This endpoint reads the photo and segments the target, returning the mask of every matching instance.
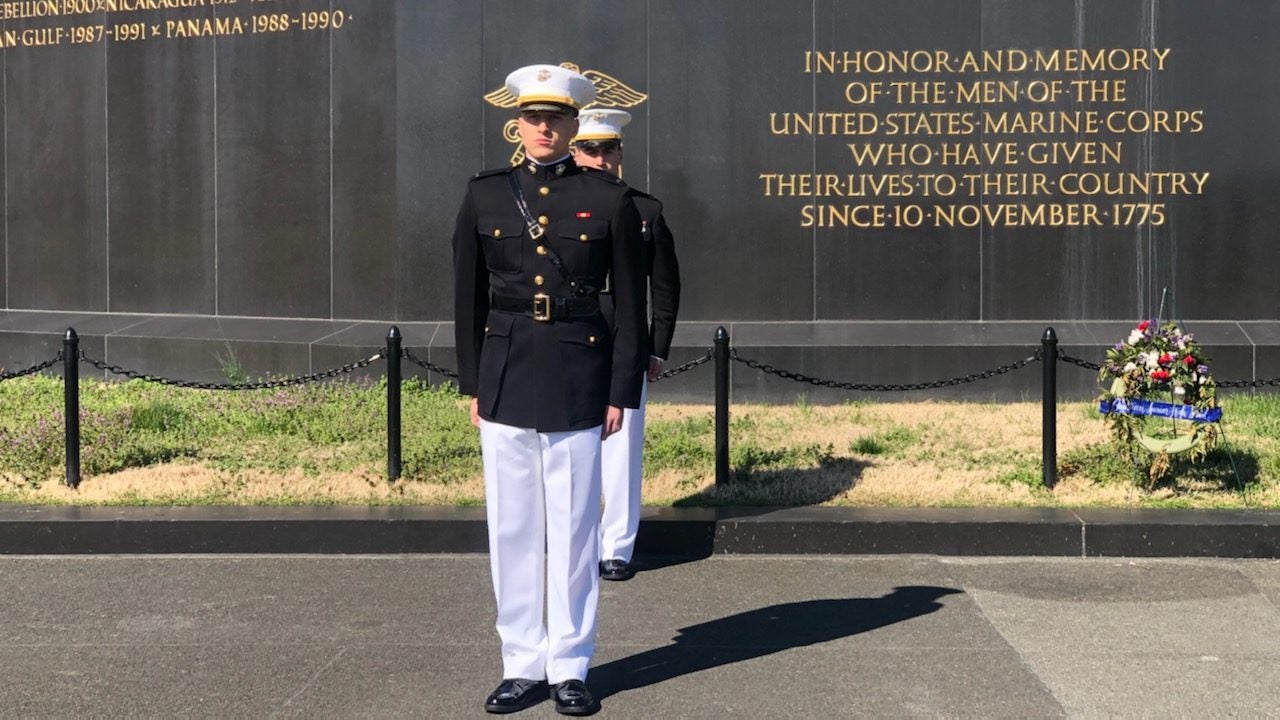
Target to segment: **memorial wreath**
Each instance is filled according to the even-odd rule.
[[[1108,422],[1113,439],[1129,461],[1149,460],[1148,477],[1153,484],[1169,471],[1172,455],[1182,455],[1192,461],[1201,459],[1218,445],[1221,434],[1217,424],[1222,412],[1216,401],[1215,385],[1207,360],[1192,334],[1183,332],[1176,323],[1144,320],[1133,329],[1125,340],[1108,350],[1099,374],[1103,387],[1099,408]]]

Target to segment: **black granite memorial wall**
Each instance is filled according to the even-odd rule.
[[[36,363],[71,324],[109,361],[172,377],[219,379],[220,356],[238,349],[249,372],[292,372],[341,364],[380,344],[392,322],[422,357],[452,363],[450,234],[467,176],[512,161],[508,109],[486,98],[513,68],[534,62],[571,63],[597,81],[601,104],[629,109],[624,179],[663,198],[679,247],[685,290],[673,362],[701,355],[724,323],[741,354],[812,375],[859,382],[914,382],[967,374],[1025,357],[1051,324],[1070,353],[1094,360],[1136,320],[1162,313],[1200,334],[1222,375],[1239,379],[1280,376],[1280,244],[1274,242],[1280,206],[1272,197],[1280,165],[1280,139],[1268,122],[1280,112],[1280,87],[1270,77],[1280,60],[1280,3],[1176,0],[564,0],[25,0],[0,2],[4,139],[0,367]],[[735,365],[734,392],[741,399],[788,399],[807,389]],[[1034,395],[1038,380],[1027,371],[937,396],[981,398]],[[710,397],[710,372],[655,387],[655,398]],[[1092,376],[1063,372],[1067,395],[1091,395]]]

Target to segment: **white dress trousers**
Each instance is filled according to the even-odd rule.
[[[600,527],[602,560],[615,559],[631,562],[638,530],[641,499],[644,426],[648,382],[644,381],[638,409],[625,408],[622,430],[605,439],[602,445],[602,493],[604,505]]]
[[[594,647],[598,589],[598,525],[600,514],[600,427],[576,431],[543,433],[480,419],[480,433],[485,485],[490,562],[497,609],[496,627],[502,644],[503,678],[545,679],[554,684],[571,679],[585,680]]]

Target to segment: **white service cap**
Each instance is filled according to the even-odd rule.
[[[579,73],[560,66],[539,64],[522,67],[509,74],[505,82],[507,90],[517,98],[517,105],[523,110],[577,111],[595,99],[596,91],[591,80]]]
[[[579,118],[579,131],[574,141],[588,141],[621,140],[623,136],[622,128],[630,122],[632,118],[631,114],[622,110],[598,108],[591,108],[580,113]]]

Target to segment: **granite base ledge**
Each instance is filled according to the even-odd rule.
[[[1280,511],[1150,510],[1081,510],[1037,508],[645,508],[642,517],[636,556],[708,557],[714,554],[927,554],[947,556],[1190,557],[1280,558]],[[137,508],[0,506],[0,554],[371,554],[488,552],[484,508],[386,507],[237,507]]]

